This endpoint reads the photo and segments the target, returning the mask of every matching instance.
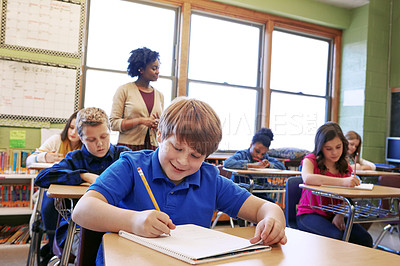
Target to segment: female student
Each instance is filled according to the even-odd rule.
[[[267,153],[274,136],[270,128],[261,128],[253,137],[249,148],[244,150],[237,151],[234,155],[228,158],[224,162],[224,167],[229,168],[239,169],[256,168],[268,168],[285,169],[283,163],[274,158],[269,157]]]
[[[63,130],[60,134],[53,135],[49,138],[32,154],[27,159],[27,166],[28,166],[34,163],[52,163],[61,161],[65,157],[68,152],[79,149],[83,146],[76,129],[76,119],[78,111],[76,111],[69,117]],[[42,210],[41,208],[43,223],[48,236],[49,241],[41,250],[41,255],[43,259],[42,263],[46,264],[53,255],[52,250],[53,243],[58,216],[58,213],[54,206],[54,199],[49,197],[44,192],[42,203]]]
[[[73,150],[80,149],[82,145],[82,143],[77,133],[75,121],[78,110],[71,115],[67,121],[63,131],[59,134],[54,135],[49,138],[33,153],[27,158],[27,166],[28,166],[34,163],[52,163],[60,161],[65,157],[67,153]]]
[[[345,135],[346,139],[347,139],[349,144],[348,147],[348,157],[349,163],[352,167],[353,169],[366,170],[375,170],[377,166],[373,163],[362,158],[361,159],[360,153],[362,140],[360,135],[354,131],[348,131]],[[355,166],[355,161],[357,158],[357,163]]]
[[[159,118],[164,106],[164,97],[162,93],[155,89],[150,84],[151,81],[157,81],[159,73],[159,53],[145,47],[131,51],[131,55],[128,60],[129,64],[127,69],[129,76],[134,77],[138,76],[137,80],[123,85],[119,87],[114,95],[110,119],[112,130],[119,131],[118,145],[122,145],[128,147],[134,151],[139,150],[148,149],[155,150],[158,145],[156,135]]]
[[[302,177],[305,184],[312,185],[328,185],[352,187],[361,184],[357,176],[351,175],[352,170],[346,158],[347,155],[348,143],[339,125],[333,122],[327,122],[318,129],[315,138],[315,146],[314,151],[305,157],[302,162]],[[344,214],[336,214],[311,207],[313,205],[330,204],[330,199],[312,194],[310,190],[303,189],[301,198],[299,202],[297,217],[297,224],[300,230],[317,234],[337,239],[342,239],[345,226]],[[372,247],[372,236],[359,224],[354,224],[351,233],[349,241],[361,245]]]

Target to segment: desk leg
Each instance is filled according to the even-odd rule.
[[[39,253],[40,249],[41,241],[43,233],[42,223],[41,210],[43,197],[45,190],[44,188],[39,188],[39,194],[38,199],[36,205],[36,210],[34,214],[34,220],[32,228],[32,234],[31,241],[29,249],[27,264],[27,266],[33,266],[35,263],[34,264],[35,256],[37,261],[37,265],[40,265],[40,257]]]
[[[352,229],[354,218],[355,212],[355,208],[353,203],[351,199],[349,199],[345,198],[345,202],[346,200],[349,207],[346,226],[343,236],[343,240],[347,242],[349,241],[350,235]]]
[[[72,246],[73,242],[73,238],[76,230],[76,223],[71,220],[73,219],[71,219],[68,226],[66,239],[61,259],[60,265],[63,266],[67,266],[68,264],[69,259]]]

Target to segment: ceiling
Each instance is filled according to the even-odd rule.
[[[350,9],[360,7],[364,5],[369,3],[369,0],[314,0],[316,1],[325,3],[331,5],[343,8]]]

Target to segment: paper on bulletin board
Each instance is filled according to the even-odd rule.
[[[24,130],[12,130],[10,131],[10,135],[9,144],[10,148],[25,148],[26,144],[26,131]]]
[[[364,90],[351,90],[347,91],[344,91],[344,95],[343,106],[363,106],[364,104],[364,100],[365,96],[364,94]]]

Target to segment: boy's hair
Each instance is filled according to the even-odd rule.
[[[76,118],[78,111],[75,111],[68,119],[64,128],[60,135],[61,135],[61,140],[63,141],[67,139],[68,137],[68,130],[70,126],[73,119],[77,119]]]
[[[256,132],[252,139],[252,144],[259,143],[260,143],[266,147],[269,148],[270,145],[274,135],[273,134],[271,129],[267,128],[261,128],[260,130]]]
[[[330,141],[336,137],[339,137],[342,142],[342,146],[343,148],[342,153],[339,159],[335,164],[336,167],[342,175],[346,172],[348,167],[348,163],[346,159],[348,148],[348,142],[342,131],[340,127],[337,123],[333,122],[327,122],[318,128],[315,138],[315,147],[313,152],[316,157],[317,165],[318,168],[321,169],[323,174],[326,173],[327,169],[323,162],[324,156],[322,149],[326,142]]]
[[[360,154],[361,146],[362,142],[361,137],[357,132],[353,131],[348,131],[345,135],[345,136],[347,140],[352,140],[357,139],[359,140],[359,144],[356,148],[355,152],[352,154],[350,155],[352,156],[356,156],[354,155]]]
[[[76,125],[77,131],[80,137],[83,137],[83,128],[86,126],[96,126],[104,123],[106,124],[108,129],[110,130],[110,125],[109,120],[107,115],[102,109],[94,107],[88,107],[90,108],[85,108],[81,110],[77,113],[76,121]]]
[[[207,156],[216,151],[222,138],[222,130],[220,120],[218,116],[212,108],[205,102],[195,99],[191,99],[184,97],[178,97],[172,101],[172,102],[162,114],[159,123],[158,129],[161,134],[161,140],[164,140],[174,134],[179,142],[184,142],[199,153]]]
[[[153,51],[145,47],[141,48],[139,48],[131,51],[131,54],[128,60],[128,65],[127,69],[128,75],[132,77],[139,76],[141,75],[139,71],[140,67],[141,68],[145,69],[147,65],[154,62],[158,59],[159,61],[159,53],[155,51]]]

